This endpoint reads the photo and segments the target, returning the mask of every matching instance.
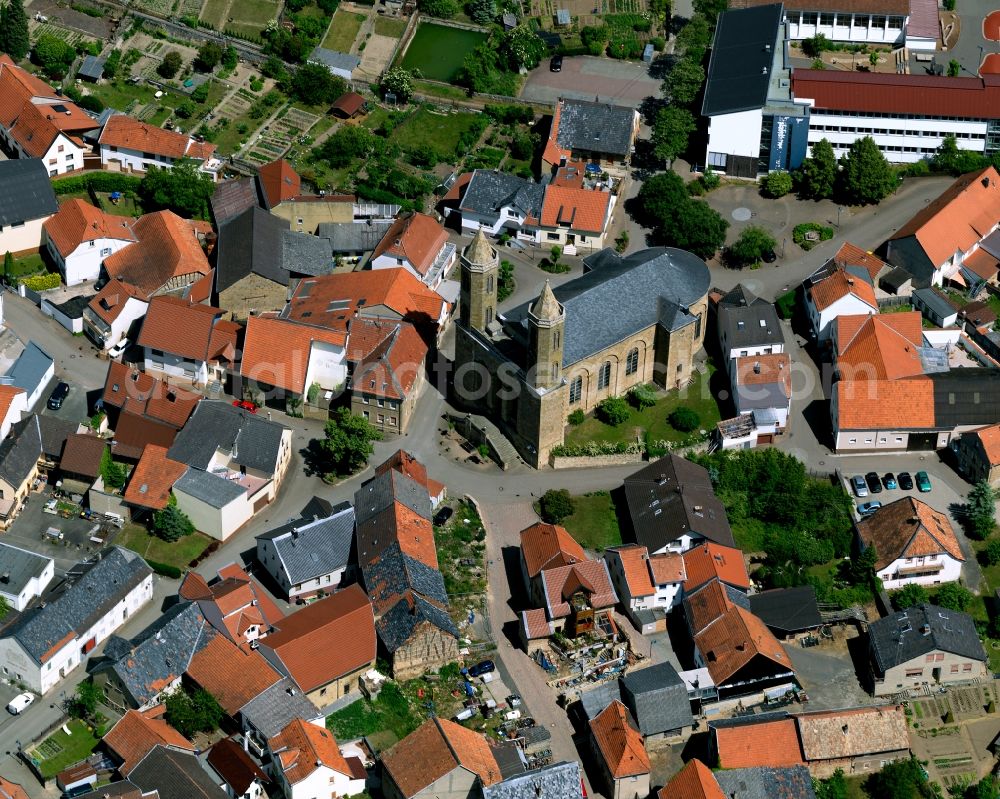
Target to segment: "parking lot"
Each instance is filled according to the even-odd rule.
[[[638,107],[645,98],[659,95],[661,81],[649,75],[649,65],[587,56],[565,57],[562,68],[558,73],[551,72],[547,58],[529,75],[521,94],[521,98],[544,104],[552,104],[561,98],[608,101],[618,105]]]
[[[45,503],[53,497],[47,490],[43,493],[32,494],[27,504],[3,536],[3,541],[54,559],[57,569],[65,570],[75,563],[99,550],[102,545],[90,540],[91,532],[95,526],[93,522],[82,519],[76,513],[70,518],[44,513]],[[50,527],[62,532],[63,539],[54,538],[45,533]]]

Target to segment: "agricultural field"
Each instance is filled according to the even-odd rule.
[[[62,40],[75,47],[83,42],[96,42],[98,40],[81,32],[64,28],[60,26],[49,23],[36,23],[32,20],[31,25],[31,39],[33,41],[43,34],[47,34]]]
[[[532,0],[530,15],[539,18],[542,28],[549,29],[555,27],[557,9],[568,9],[571,16],[578,21],[579,26],[598,25],[602,23],[602,16],[608,14],[641,14],[649,11],[645,0],[557,0]]]
[[[397,39],[401,38],[406,28],[406,20],[398,18],[382,16],[377,16],[374,23],[374,34]]]
[[[449,82],[456,77],[462,66],[466,56],[487,39],[486,33],[449,27],[433,23],[421,22],[403,58],[401,66],[408,69],[419,69],[424,77],[434,80]]]
[[[148,13],[166,18],[172,16],[175,0],[135,0],[135,6]]]
[[[326,36],[323,40],[321,46],[327,49],[339,52],[350,53],[362,25],[366,19],[365,15],[339,9],[334,15]]]
[[[268,22],[277,18],[279,10],[279,4],[273,0],[239,0],[233,2],[229,9],[229,13],[223,29],[247,36],[258,37]]]
[[[217,30],[222,30],[227,19],[227,15],[231,0],[206,0],[200,14],[200,19],[210,25]]]

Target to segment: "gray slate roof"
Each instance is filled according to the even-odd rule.
[[[636,113],[633,108],[581,100],[567,99],[562,101],[557,137],[558,144],[565,149],[606,154],[622,157],[630,154]]]
[[[41,434],[42,450],[44,454],[56,460],[60,458],[66,441],[69,436],[76,433],[79,427],[78,423],[50,415],[37,415]]]
[[[584,259],[585,274],[554,289],[555,297],[566,308],[563,367],[567,367],[659,323],[671,332],[694,320],[689,314],[677,319],[676,308],[687,309],[707,294],[710,277],[707,265],[692,253],[673,248],[648,248],[622,258],[610,247]],[[533,301],[521,305],[503,316],[514,327],[514,336],[527,341],[527,315]]]
[[[414,594],[412,609],[406,599],[401,599],[375,623],[379,638],[388,653],[393,653],[409,640],[417,626],[426,621],[445,632],[457,638],[460,633],[447,612],[425,600],[422,596]]]
[[[818,607],[815,589],[811,586],[805,585],[791,588],[781,588],[761,592],[749,596],[750,611],[760,618],[770,629],[789,633],[818,627],[823,623]]]
[[[309,61],[322,64],[332,69],[339,69],[351,71],[357,68],[360,64],[361,60],[358,56],[331,50],[321,47],[317,47],[310,56]]]
[[[576,762],[560,762],[542,768],[528,771],[491,786],[482,787],[483,799],[537,799],[542,796],[546,799],[582,799],[580,763]]]
[[[381,599],[400,595],[410,589],[443,605],[447,604],[448,600],[442,575],[439,571],[418,560],[407,555],[401,551],[398,541],[393,540],[373,562],[361,564],[365,583],[372,601],[378,604]]]
[[[282,567],[290,583],[297,584],[335,571],[345,566],[349,561],[355,526],[355,513],[352,507],[345,503],[334,513],[324,518],[309,520],[299,519],[258,536],[257,540],[270,540],[275,548]]]
[[[328,240],[330,244],[330,251],[334,254],[356,253],[372,251],[381,240],[385,233],[394,223],[389,221],[373,221],[369,223],[346,222],[336,223],[320,223],[317,228],[318,235]]]
[[[263,207],[264,201],[259,192],[258,183],[255,177],[241,177],[237,179],[224,181],[216,186],[210,201],[212,213],[217,229],[221,227],[236,217],[253,207]]]
[[[740,283],[719,302],[718,311],[718,321],[720,338],[726,348],[739,350],[744,348],[784,344],[784,336],[776,310],[773,304],[756,296]]]
[[[18,596],[31,579],[39,577],[52,560],[29,551],[0,542],[0,592]]]
[[[260,207],[253,206],[226,222],[219,230],[216,251],[216,291],[221,292],[253,273],[284,286],[288,285],[288,272],[281,268],[282,258],[282,234],[289,229],[289,222],[271,214]]]
[[[355,494],[354,501],[358,527],[362,526],[372,518],[388,508],[397,500],[426,519],[432,519],[431,503],[426,488],[408,476],[394,469],[390,469],[366,482]]]
[[[29,342],[6,376],[10,378],[14,386],[24,389],[30,396],[46,377],[47,372],[54,362],[52,358],[34,342]]]
[[[816,799],[810,774],[806,767],[800,765],[788,767],[757,767],[715,771],[715,777],[724,795],[729,799]]]
[[[174,488],[196,498],[214,508],[220,509],[225,507],[245,494],[247,489],[223,477],[195,468],[189,467],[174,484]]]
[[[0,445],[0,476],[17,490],[31,474],[42,453],[42,439],[37,415],[32,415],[13,425],[8,436]]]
[[[289,678],[283,678],[249,702],[239,712],[246,722],[266,738],[271,738],[279,733],[292,721],[298,718],[312,720],[321,716],[320,712]]]
[[[25,613],[5,632],[5,637],[13,637],[37,663],[41,664],[43,656],[70,633],[82,634],[153,572],[139,554],[117,547],[109,547],[90,560],[77,565],[74,569],[82,571],[82,575],[71,582],[52,602]]]
[[[176,751],[158,744],[129,774],[129,781],[140,787],[144,792],[158,791],[159,799],[191,799],[196,796],[200,799],[227,799],[227,793],[215,783],[194,755]]]
[[[496,215],[503,207],[513,207],[525,215],[540,216],[545,186],[508,173],[476,169],[467,185],[459,205],[459,209],[487,216]]]
[[[784,8],[778,4],[742,9],[733,9],[720,14],[713,42],[701,115],[710,116],[764,107],[767,99],[774,57],[774,51]]]
[[[280,449],[284,426],[237,408],[224,401],[201,400],[167,453],[170,459],[205,470],[218,449],[231,453],[232,460],[237,464],[269,474],[273,474]]]
[[[77,77],[86,77],[95,80],[99,80],[103,75],[104,67],[106,59],[90,55],[85,57],[81,66],[77,72]]]
[[[694,725],[686,687],[671,664],[665,662],[628,673],[620,680],[623,701],[631,711],[643,735],[653,735]]]
[[[974,660],[985,661],[987,656],[980,640],[972,617],[965,613],[927,604],[923,604],[885,617],[870,624],[869,633],[872,653],[879,673],[935,651],[943,651]]]
[[[948,299],[935,289],[929,288],[919,288],[913,291],[913,297],[929,308],[934,313],[943,318],[957,315],[958,311],[948,300]]]
[[[41,159],[27,159],[0,160],[0,227],[48,217],[59,209],[46,167]]]
[[[281,260],[282,268],[291,275],[305,275],[316,276],[328,274],[333,271],[335,265],[332,255],[331,242],[325,238],[298,231],[287,230],[282,233],[281,244],[282,249]]]
[[[601,684],[591,689],[582,692],[580,698],[581,703],[588,720],[592,720],[602,712],[614,701],[622,701],[621,685],[619,680],[612,680]]]

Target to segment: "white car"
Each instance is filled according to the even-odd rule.
[[[25,692],[18,695],[7,704],[7,711],[13,715],[18,715],[24,711],[27,707],[31,705],[35,698],[33,694],[29,692]]]
[[[123,337],[119,342],[119,343],[109,349],[108,354],[111,359],[118,359],[129,346],[130,343],[127,337]]]

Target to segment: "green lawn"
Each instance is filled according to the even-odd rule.
[[[418,145],[430,145],[441,154],[447,156],[455,152],[460,134],[472,128],[478,120],[479,114],[460,112],[447,114],[435,113],[425,108],[421,108],[393,130],[390,139],[405,150]]]
[[[230,0],[206,0],[206,1],[201,13],[200,18],[211,25],[218,30],[222,30],[224,28],[230,3]]]
[[[243,35],[259,36],[264,27],[272,20],[277,18],[279,5],[271,0],[239,0],[232,4],[229,10],[229,16],[233,21],[225,21],[225,28]]]
[[[46,271],[46,266],[44,261],[39,253],[33,253],[19,258],[15,258],[12,272],[14,277],[20,277],[34,274]]]
[[[484,33],[445,26],[433,23],[421,22],[406,52],[401,65],[408,69],[419,69],[423,76],[430,79],[449,82],[455,78],[461,69],[466,56],[488,38]]]
[[[212,543],[212,538],[197,532],[170,543],[150,534],[146,529],[138,525],[129,524],[120,532],[115,543],[138,553],[147,560],[174,566],[183,570]]]
[[[575,513],[563,521],[563,525],[576,541],[587,549],[600,552],[606,548],[622,544],[622,539],[612,498],[608,492],[595,492],[595,493],[574,497]]]
[[[600,442],[627,443],[641,440],[647,432],[651,442],[668,441],[678,443],[690,439],[693,434],[680,432],[671,427],[667,419],[672,410],[685,405],[693,410],[700,416],[700,429],[711,431],[720,419],[718,407],[708,388],[712,369],[705,373],[697,373],[693,382],[683,389],[661,392],[656,404],[643,410],[633,408],[629,421],[617,426],[610,426],[599,420],[592,414],[581,424],[567,428],[565,446],[582,445],[591,441]]]
[[[87,757],[94,749],[99,741],[92,730],[82,721],[74,719],[69,721],[66,725],[70,731],[70,735],[59,729],[36,747],[28,752],[44,778],[51,778],[61,771]]]
[[[334,15],[330,26],[321,46],[327,49],[339,52],[350,53],[362,25],[366,18],[365,15],[351,12],[340,9]]]
[[[456,506],[454,516],[445,526],[435,528],[434,534],[436,550],[447,593],[451,595],[476,594],[484,592],[486,588],[485,569],[485,531],[474,506],[466,501]],[[472,566],[462,564],[462,560],[475,562]]]
[[[423,719],[412,707],[406,697],[396,684],[386,684],[374,703],[362,698],[345,708],[329,716],[326,720],[326,725],[339,742],[349,741],[366,735],[379,751],[386,749],[409,734],[419,726]]]
[[[374,23],[374,34],[395,38],[401,38],[406,28],[406,20],[382,16],[377,16]]]
[[[449,85],[443,85],[425,80],[413,80],[414,91],[423,94],[444,99],[457,100],[468,99],[468,92],[464,89]]]

